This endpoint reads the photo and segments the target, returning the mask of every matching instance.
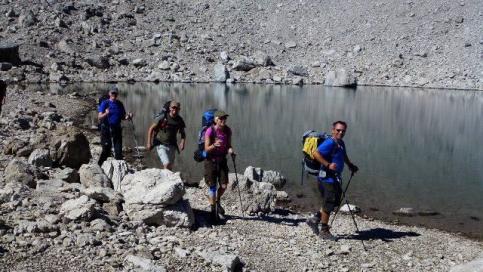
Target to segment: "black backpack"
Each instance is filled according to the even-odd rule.
[[[329,134],[323,132],[319,132],[312,130],[307,130],[302,136],[302,141],[303,147],[302,151],[304,156],[303,161],[303,168],[308,174],[316,176],[318,175],[320,170],[321,170],[321,166],[319,162],[313,158],[312,152],[316,150],[320,144],[331,137]]]

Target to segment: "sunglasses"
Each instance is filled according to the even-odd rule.
[[[227,118],[227,116],[223,116],[221,117],[217,117],[221,120],[226,120]]]
[[[337,132],[341,133],[345,133],[345,130],[343,129],[335,129]]]
[[[169,108],[171,108],[171,109],[175,110],[179,110],[180,108],[181,107],[173,106]]]

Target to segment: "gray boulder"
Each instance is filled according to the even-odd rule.
[[[67,167],[63,169],[55,169],[57,170],[53,175],[54,179],[57,179],[62,180],[69,183],[78,183],[80,182],[80,178],[78,172],[71,168]]]
[[[80,182],[83,185],[87,188],[92,187],[108,187],[112,188],[112,185],[109,179],[105,174],[101,167],[96,164],[92,163],[90,164],[85,164],[81,166],[79,170]]]
[[[0,189],[0,204],[9,202],[19,200],[23,198],[23,196],[27,196],[31,194],[31,189],[27,186],[23,184],[15,182],[10,182],[12,183],[6,183],[4,187]]]
[[[272,184],[264,182],[258,182],[253,184],[249,193],[249,197],[245,198],[247,201],[243,202],[243,210],[244,210],[251,214],[264,213],[269,213],[274,211],[276,202],[277,192],[275,188]]]
[[[26,12],[19,16],[19,25],[23,27],[29,27],[35,25],[38,21],[38,20],[35,14],[30,10]]]
[[[34,167],[22,161],[14,159],[9,163],[5,169],[4,174],[6,182],[17,182],[25,185],[31,188],[36,188],[35,171],[36,171]]]
[[[143,67],[147,65],[147,61],[146,60],[141,58],[136,58],[138,59],[134,59],[132,63],[135,67],[139,67],[137,68]]]
[[[102,69],[108,69],[110,66],[109,58],[108,58],[104,56],[93,56],[85,59],[86,62],[90,65],[97,68]]]
[[[88,141],[85,135],[81,131],[73,127],[69,127],[59,131],[58,134],[54,135],[50,147],[50,153],[54,163],[58,165],[62,165],[76,169],[78,169],[81,165],[89,162],[91,155]]]
[[[53,163],[52,159],[50,157],[50,151],[47,149],[35,149],[30,155],[28,159],[28,163],[36,166],[51,167],[52,167]]]
[[[69,220],[73,220],[90,221],[97,213],[96,206],[96,202],[88,197],[84,195],[76,199],[72,199],[64,202],[60,208],[60,215]]]
[[[226,81],[229,76],[228,72],[224,64],[218,63],[214,66],[214,81],[217,82],[226,82]]]
[[[0,62],[5,62],[10,63],[14,65],[18,65],[22,62],[21,61],[19,54],[19,45],[15,44],[7,43],[0,42]]]
[[[81,189],[81,193],[99,202],[104,203],[110,202],[113,201],[118,201],[122,199],[122,195],[119,193],[110,188],[106,187],[91,187],[87,188],[83,188]]]
[[[44,220],[34,221],[20,220],[16,222],[16,226],[14,228],[14,233],[18,234],[25,233],[45,233],[56,232],[60,229],[56,226]]]
[[[256,67],[255,63],[250,59],[246,57],[239,57],[233,64],[232,69],[236,71],[249,71],[254,68]]]
[[[351,87],[353,87],[357,85],[357,81],[355,77],[352,73],[350,73],[344,69],[339,69],[335,71],[329,71],[324,82],[324,85],[329,86]]]
[[[252,57],[256,66],[270,66],[274,65],[274,64],[270,56],[267,54],[261,51],[257,51]]]
[[[270,183],[274,185],[276,189],[282,189],[286,182],[286,178],[280,173],[276,171],[270,170],[263,170],[262,168],[249,166],[245,169],[244,176],[245,176],[250,180],[254,182],[265,182]]]
[[[291,66],[288,70],[289,73],[293,75],[305,77],[308,77],[309,75],[307,67],[298,65],[294,65],[296,66]]]
[[[124,177],[128,174],[128,167],[125,161],[123,160],[107,159],[102,165],[102,169],[108,178],[109,179],[111,180],[114,190],[119,191],[120,191],[121,187],[121,182]]]
[[[40,192],[58,192],[63,188],[66,183],[64,181],[56,179],[51,179],[53,180],[41,180],[37,181],[36,190]]]

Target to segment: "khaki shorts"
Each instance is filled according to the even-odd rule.
[[[209,159],[204,161],[204,172],[205,182],[208,186],[212,186],[215,185],[217,180],[218,180],[219,185],[224,185],[228,184],[228,171],[229,171],[226,158],[222,158],[224,159],[216,160],[211,160]]]
[[[156,146],[156,150],[159,158],[161,162],[164,166],[174,163],[176,150],[177,150],[176,146],[170,145],[165,146],[167,145],[159,144],[161,145]]]

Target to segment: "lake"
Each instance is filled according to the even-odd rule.
[[[145,144],[147,130],[152,121],[152,117],[167,100],[176,99],[181,103],[181,114],[187,125],[187,149],[177,156],[175,170],[181,171],[187,179],[201,180],[202,174],[202,164],[196,163],[192,158],[203,111],[210,108],[224,109],[230,116],[227,123],[233,130],[233,144],[237,153],[237,169],[241,174],[248,165],[279,171],[289,180],[285,189],[293,199],[292,205],[302,210],[316,210],[320,202],[314,178],[307,180],[301,186],[302,133],[308,129],[329,132],[333,121],[343,120],[349,123],[345,141],[350,159],[361,169],[353,178],[348,193],[349,201],[361,207],[364,214],[378,218],[410,224],[423,225],[451,231],[462,232],[472,237],[483,238],[483,146],[482,142],[483,136],[483,92],[473,91],[375,87],[360,87],[356,89],[334,88],[318,86],[238,85],[228,86],[221,84],[163,84],[138,83],[134,84],[119,84],[120,96],[127,110],[134,112],[135,136],[140,146]],[[418,211],[435,211],[440,214],[434,216],[395,217],[391,212],[402,207],[410,207]],[[145,159],[145,165],[159,168],[159,162],[152,151]],[[132,127],[126,122],[125,145],[132,145]],[[82,84],[82,89],[99,91],[109,85]]]

